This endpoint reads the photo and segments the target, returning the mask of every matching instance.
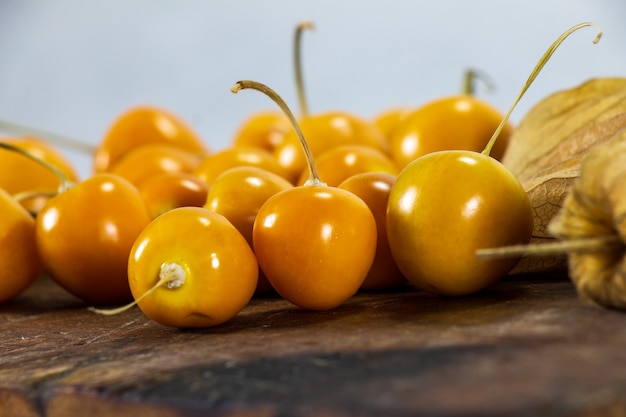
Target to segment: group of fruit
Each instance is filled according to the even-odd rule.
[[[518,180],[496,159],[503,155],[512,128],[504,115],[470,94],[452,95],[415,108],[389,111],[371,120],[341,111],[310,114],[303,104],[298,118],[272,89],[254,81],[239,81],[231,91],[251,88],[269,95],[283,111],[254,114],[244,122],[226,149],[211,152],[194,132],[173,114],[153,107],[136,107],[117,118],[95,151],[93,176],[79,182],[70,164],[47,143],[32,138],[0,140],[0,242],[1,248],[0,303],[22,293],[43,271],[73,295],[92,305],[104,306],[135,301],[146,315],[161,324],[177,327],[205,327],[223,323],[238,313],[254,295],[274,291],[297,306],[315,311],[338,307],[358,291],[391,288],[408,282],[423,290],[442,295],[464,295],[480,291],[508,274],[517,259],[477,260],[475,250],[528,242],[533,224],[529,201]]]

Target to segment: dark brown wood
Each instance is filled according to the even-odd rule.
[[[163,327],[148,319],[136,308],[114,317],[97,316],[46,278],[39,281],[21,297],[0,307],[0,417],[41,416],[49,417],[146,415],[151,416],[414,416],[418,415],[449,416],[567,416],[626,415],[626,314],[582,303],[566,277],[526,277],[509,278],[481,294],[447,300],[409,289],[391,292],[359,294],[338,310],[308,313],[277,297],[255,299],[236,318],[222,326],[201,330],[180,330]]]

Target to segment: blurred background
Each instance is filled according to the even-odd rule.
[[[626,3],[622,0],[530,0],[515,2],[496,0],[318,0],[304,3],[284,0],[110,0],[99,2],[92,0],[0,0],[0,118],[73,137],[96,145],[115,118],[130,107],[141,104],[157,105],[172,111],[189,123],[213,150],[225,148],[242,120],[256,110],[276,108],[267,98],[251,90],[235,95],[228,90],[238,79],[253,79],[272,86],[296,111],[297,103],[292,62],[293,30],[300,21],[311,20],[317,28],[303,35],[304,80],[311,112],[343,109],[369,118],[390,107],[402,105],[417,106],[437,97],[460,92],[462,72],[471,67],[487,73],[497,88],[490,92],[478,85],[477,95],[506,111],[544,50],[571,25],[591,20],[603,27],[604,37],[597,46],[592,44],[596,31],[589,27],[575,33],[562,45],[515,110],[512,119],[516,124],[536,102],[553,92],[575,86],[591,78],[605,76],[626,76],[626,24]],[[91,156],[62,149],[74,162],[83,178],[91,174]]]

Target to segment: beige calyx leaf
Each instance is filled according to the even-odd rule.
[[[626,78],[598,78],[586,82],[575,88],[558,92],[543,99],[526,114],[513,133],[507,152],[502,161],[522,182],[535,177],[549,169],[554,165],[583,154],[594,144],[603,142],[615,134],[621,128],[611,129],[613,123],[618,125],[626,121],[623,117],[615,120],[602,128],[596,127],[607,121],[626,112]],[[598,134],[609,137],[600,138]],[[600,129],[596,133],[593,129]]]
[[[561,208],[570,186],[571,180],[577,177],[580,169],[571,169],[563,172],[558,172],[552,175],[539,177],[528,182],[525,186],[534,211],[534,228],[530,244],[539,244],[554,241],[554,236],[549,233],[548,226],[551,220]],[[567,254],[553,254],[537,258],[529,256],[523,257],[512,271],[513,274],[520,273],[542,272],[558,270],[565,270],[567,266]]]
[[[546,227],[563,205],[565,199],[575,179],[579,177],[582,160],[592,148],[609,141],[622,129],[626,127],[626,78],[597,78],[589,81],[575,88],[554,93],[541,101],[530,110],[516,128],[511,138],[507,152],[502,160],[503,164],[519,178],[527,192],[535,213],[535,226],[531,243],[549,242],[554,239]],[[564,255],[555,255],[539,259],[525,256],[511,273],[530,273],[566,269],[568,258]]]
[[[619,244],[609,249],[568,254],[569,274],[581,297],[607,307],[626,309],[626,128],[624,128],[607,143],[592,149],[584,160],[580,176],[574,183],[564,203],[563,207],[550,223],[549,232],[560,240],[572,240],[584,238],[614,237]]]
[[[626,310],[626,126],[607,141],[590,149],[581,162],[579,175],[571,180],[571,186],[560,208],[550,221],[544,231],[555,238],[544,239],[543,243],[477,250],[477,256],[483,258],[495,258],[519,256],[527,256],[526,260],[534,267],[540,267],[546,263],[545,255],[564,254],[567,258],[567,271],[581,298],[605,307]]]

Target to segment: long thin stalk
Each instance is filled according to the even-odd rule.
[[[56,145],[88,154],[92,154],[95,150],[95,146],[73,138],[47,131],[7,121],[0,120],[0,131],[1,131],[15,135],[26,136],[32,136],[47,140]]]
[[[514,109],[525,93],[534,81],[542,69],[565,39],[574,32],[584,27],[593,26],[597,28],[598,32],[593,41],[594,44],[598,43],[602,35],[602,30],[597,24],[589,22],[585,22],[572,27],[558,37],[542,56],[526,81],[521,90],[507,112],[486,146],[482,153],[486,155],[490,154],[492,148]]]

